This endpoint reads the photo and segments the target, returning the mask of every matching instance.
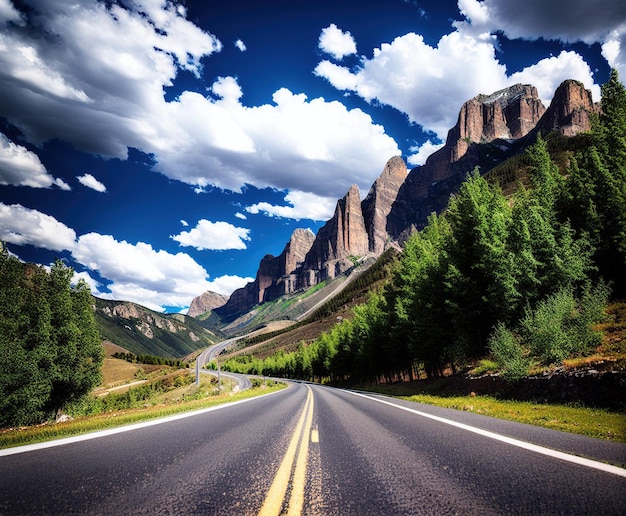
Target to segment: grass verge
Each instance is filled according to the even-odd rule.
[[[408,396],[396,396],[400,399],[448,408],[467,411],[488,416],[587,436],[620,442],[626,442],[626,417],[624,413],[613,412],[602,409],[549,404],[538,404],[507,400],[501,400],[488,396],[474,396],[440,397],[431,395],[421,394]]]
[[[237,401],[273,392],[285,388],[286,384],[278,383],[273,385],[255,387],[251,389],[233,394],[228,393],[197,399],[170,404],[162,404],[146,408],[126,409],[97,415],[78,418],[64,423],[52,424],[46,424],[18,429],[11,429],[0,432],[0,449],[31,444],[117,427],[168,416],[179,413],[206,408],[230,402]]]

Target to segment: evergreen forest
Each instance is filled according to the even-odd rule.
[[[94,317],[90,288],[83,280],[72,287],[73,270],[57,260],[49,270],[41,266],[22,263],[1,245],[0,252],[0,352],[0,428],[40,423],[53,417],[69,403],[77,401],[86,396],[100,383],[103,349]]]
[[[586,354],[598,344],[601,337],[593,326],[603,319],[608,299],[623,299],[626,294],[626,91],[614,69],[609,80],[602,88],[601,113],[594,118],[591,134],[585,136],[587,144],[568,154],[565,169],[559,169],[548,151],[548,141],[553,135],[537,136],[536,142],[525,151],[524,161],[530,186],[518,183],[515,193],[506,197],[498,186],[473,170],[441,215],[432,214],[426,227],[409,238],[384,287],[371,293],[366,303],[355,307],[352,319],[345,318],[310,344],[303,343],[293,352],[280,351],[262,360],[247,354],[230,359],[223,367],[235,372],[282,376],[335,383],[377,382],[413,378],[420,374],[438,378],[446,369],[453,372],[469,361],[491,355],[505,380],[513,382],[527,375],[531,366],[557,364],[568,356]]]

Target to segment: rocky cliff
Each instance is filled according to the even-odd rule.
[[[566,80],[557,89],[549,107],[537,125],[535,129],[545,135],[551,132],[556,131],[566,136],[571,136],[591,130],[591,113],[599,113],[599,106],[593,103],[591,92],[585,88],[582,83],[572,80]]]
[[[397,156],[390,159],[385,166],[382,173],[372,186],[361,206],[368,238],[368,247],[370,252],[379,255],[388,247],[390,239],[387,230],[387,219],[401,187],[407,176],[407,166],[401,157]]]
[[[194,298],[191,303],[187,314],[188,316],[195,317],[222,306],[228,301],[229,297],[215,292],[207,291],[202,294]]]
[[[245,312],[256,305],[279,297],[296,289],[297,280],[296,269],[300,266],[315,240],[315,236],[310,230],[297,228],[294,232],[280,255],[276,257],[270,254],[266,255],[261,261],[254,281],[241,288],[234,291],[227,303],[214,311],[224,316]]]
[[[219,312],[230,315],[247,311],[257,304],[271,300],[300,288],[308,288],[343,273],[352,267],[357,259],[367,255],[379,256],[391,243],[402,243],[411,232],[424,226],[430,214],[444,209],[451,194],[456,191],[469,172],[478,166],[482,174],[534,142],[534,133],[540,131],[544,134],[557,130],[568,137],[590,129],[590,113],[597,111],[590,94],[580,82],[566,81],[557,89],[548,110],[542,103],[534,86],[518,84],[488,95],[479,95],[468,101],[461,108],[456,125],[449,131],[445,145],[427,159],[426,163],[407,172],[406,165],[400,156],[391,158],[363,201],[357,186],[353,184],[344,198],[338,201],[333,217],[319,230],[316,236],[296,232],[278,259],[269,254],[261,261],[255,281],[234,292],[229,301]]]

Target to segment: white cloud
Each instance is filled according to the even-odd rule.
[[[626,3],[621,0],[601,0],[572,2],[571,0],[527,0],[523,2],[512,2],[508,0],[458,0],[459,9],[472,24],[490,32],[500,30],[511,39],[533,39],[560,40],[566,42],[582,41],[589,44],[604,41],[613,30],[623,30],[626,19]]]
[[[182,219],[181,218],[180,222],[182,226],[187,227],[189,226],[189,224],[186,220]]]
[[[336,199],[331,199],[306,192],[296,191],[290,191],[285,196],[285,200],[289,205],[285,206],[273,205],[266,202],[261,202],[244,208],[248,213],[253,214],[263,213],[272,217],[278,217],[294,219],[308,219],[321,221],[329,219],[333,214],[336,203]]]
[[[448,131],[456,122],[459,109],[464,102],[481,93],[488,94],[518,82],[535,84],[543,101],[548,105],[557,86],[565,79],[577,79],[593,91],[594,99],[599,100],[599,88],[594,84],[592,71],[582,57],[574,52],[562,52],[557,56],[548,57],[511,76],[497,58],[497,38],[489,32],[502,28],[494,24],[490,7],[496,0],[481,3],[474,0],[461,0],[458,7],[471,21],[454,22],[455,30],[441,38],[435,47],[427,44],[421,34],[408,33],[374,50],[372,58],[362,57],[359,68],[348,68],[325,60],[320,62],[314,70],[317,75],[328,80],[337,89],[354,93],[368,102],[379,102],[393,107],[408,116],[409,120],[436,134],[439,139],[444,140]],[[515,3],[527,10],[527,4]],[[528,9],[535,14],[543,10]]]
[[[171,85],[180,67],[201,75],[201,58],[221,49],[221,42],[183,18],[184,13],[168,2],[155,0],[129,10],[115,3],[107,7],[101,2],[86,0],[79,2],[36,2],[37,15],[29,22],[39,24],[37,34],[49,34],[49,38],[32,36],[28,31],[6,31],[0,35],[0,114],[16,125],[30,142],[37,144],[53,139],[65,140],[83,151],[125,159],[130,146],[154,156],[156,170],[171,178],[192,184],[199,193],[209,186],[238,191],[247,184],[262,188],[307,191],[333,199],[343,195],[346,186],[355,183],[367,191],[390,156],[401,153],[395,141],[363,111],[321,98],[311,99],[283,88],[275,92],[271,103],[250,107],[242,105],[243,92],[235,78],[225,77],[215,80],[207,96],[187,90],[171,102],[164,98],[164,88]]]
[[[618,69],[622,76],[626,71],[626,52],[622,51],[626,44],[626,3],[622,0],[603,0],[571,2],[570,0],[552,0],[548,2],[541,0],[530,0],[523,2],[512,2],[508,0],[459,0],[458,4],[461,12],[468,20],[455,23],[457,27],[470,27],[476,32],[486,31],[488,32],[501,31],[507,38],[531,40],[540,39],[574,42],[581,41],[588,44],[601,43],[603,54],[611,67]],[[594,100],[598,99],[594,91]]]
[[[319,48],[328,54],[339,60],[348,55],[356,54],[357,50],[355,41],[350,32],[344,32],[333,23],[322,30],[319,39]]]
[[[407,157],[407,163],[412,166],[423,165],[426,161],[428,157],[443,146],[443,144],[436,144],[428,140],[420,146],[414,146],[409,149],[413,154]]]
[[[580,55],[572,51],[562,51],[558,56],[554,56],[541,60],[535,64],[511,75],[510,82],[536,85],[540,97],[546,104],[550,102],[556,89],[564,80],[573,78],[581,81],[587,89],[591,90],[594,101],[599,101],[601,96],[600,87],[593,82],[592,70]]]
[[[362,65],[355,71],[324,61],[316,67],[315,73],[339,89],[351,91],[370,102],[376,101],[393,107],[406,114],[410,121],[422,125],[426,130],[435,132],[440,139],[444,139],[448,131],[454,124],[462,103],[480,93],[496,91],[506,83],[506,69],[496,59],[493,41],[489,39],[478,39],[466,32],[456,31],[442,37],[435,48],[426,43],[421,35],[412,33],[401,36],[375,50],[371,59],[362,58]]]
[[[219,293],[223,295],[229,296],[236,290],[243,287],[248,283],[254,281],[254,278],[250,277],[242,277],[231,275],[224,275],[209,282],[208,290]]]
[[[136,302],[153,309],[162,310],[164,306],[187,306],[192,298],[208,289],[209,285],[207,271],[185,253],[172,254],[164,250],[156,250],[149,244],[141,242],[134,244],[123,241],[118,241],[111,236],[89,233],[79,237],[76,245],[72,252],[72,256],[75,260],[91,270],[98,271],[101,276],[112,282],[107,287],[111,292],[100,295],[105,298]]]
[[[205,219],[200,219],[195,227],[188,231],[184,231],[177,235],[173,235],[169,237],[178,242],[182,246],[187,246],[194,247],[198,250],[217,250],[240,249],[246,249],[246,245],[244,241],[250,241],[249,229],[234,226],[226,222],[220,221],[216,222],[212,222]]]
[[[69,190],[71,189],[67,183],[59,178],[55,178],[49,174],[37,155],[24,147],[15,143],[10,140],[2,133],[0,133],[0,185],[26,186],[36,188],[47,188],[54,185],[64,190]]]
[[[34,209],[27,208],[19,204],[9,205],[0,202],[0,240],[17,245],[31,245],[55,251],[72,250],[75,246],[76,235],[73,229],[68,227],[51,216]]]
[[[244,52],[248,49],[247,48],[245,44],[241,39],[237,39],[234,43],[235,47],[242,52]]]
[[[23,22],[21,14],[12,4],[11,0],[0,0],[0,24],[11,22],[21,25]]]
[[[107,190],[105,185],[96,179],[93,175],[87,173],[82,176],[78,176],[77,179],[81,184],[87,187],[102,193],[106,192]]]

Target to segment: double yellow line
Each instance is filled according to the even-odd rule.
[[[306,386],[308,391],[305,404],[288,448],[260,511],[258,516],[277,516],[281,513],[290,479],[291,481],[291,492],[289,498],[287,510],[287,515],[299,515],[302,511],[304,499],[304,492],[307,460],[313,413],[313,407],[314,403],[312,391],[309,386]]]

